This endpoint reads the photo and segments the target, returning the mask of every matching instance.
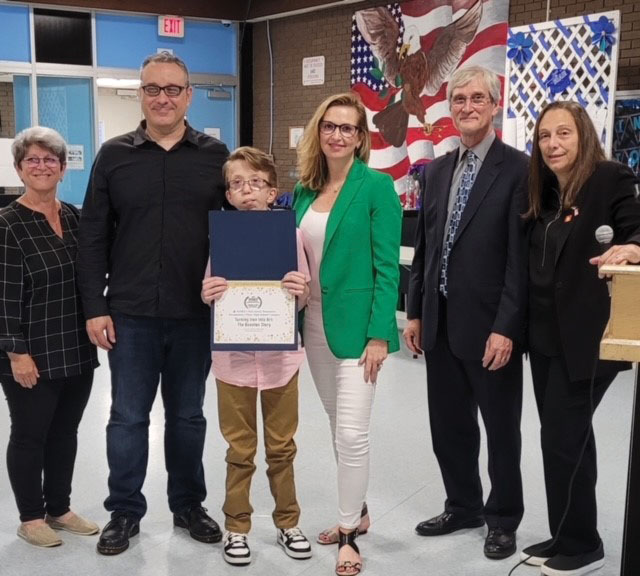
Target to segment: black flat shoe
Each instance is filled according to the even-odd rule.
[[[503,559],[513,555],[516,551],[516,533],[513,531],[507,531],[500,528],[490,528],[484,544],[484,553],[487,558],[494,559]]]
[[[184,528],[188,530],[191,537],[196,540],[205,543],[214,543],[219,542],[222,538],[222,533],[218,524],[206,513],[206,509],[201,506],[196,506],[178,513],[174,514],[174,526]]]
[[[97,544],[97,550],[100,554],[107,555],[117,555],[126,550],[129,546],[129,539],[139,533],[139,519],[131,515],[125,514],[119,514],[111,519],[103,529]]]
[[[557,554],[557,545],[552,545],[554,539],[550,539],[543,542],[531,545],[525,548],[521,551],[520,558],[528,565],[537,566],[541,566],[548,560]]]
[[[425,536],[436,536],[448,534],[463,529],[480,527],[485,524],[483,516],[460,516],[456,514],[445,511],[440,515],[419,523],[415,529],[418,535]]]

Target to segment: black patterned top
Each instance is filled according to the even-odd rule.
[[[88,339],[76,278],[76,260],[79,211],[71,205],[61,202],[62,239],[56,234],[43,214],[15,201],[0,211],[0,374],[12,375],[7,351],[19,354],[29,353],[37,366],[41,378],[50,379],[72,376],[93,369],[99,365],[95,348]]]

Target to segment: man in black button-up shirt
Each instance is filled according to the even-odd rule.
[[[210,543],[222,538],[217,524],[206,515],[201,505],[206,496],[202,459],[206,425],[202,410],[205,381],[210,367],[208,307],[200,301],[200,290],[208,256],[208,211],[221,208],[225,190],[221,169],[229,151],[223,143],[191,128],[184,119],[193,94],[184,62],[166,52],[147,58],[142,66],[140,95],[145,119],[137,130],[105,142],[96,158],[82,211],[78,260],[79,282],[91,342],[108,351],[112,378],[112,406],[107,432],[107,451],[109,466],[109,496],[104,503],[112,518],[98,542],[98,552],[115,555],[127,549],[129,537],[138,533],[139,522],[146,512],[146,501],[141,491],[147,465],[149,415],[160,381],[165,410],[165,455],[168,478],[169,507],[174,514],[174,524],[188,529],[192,537]]]

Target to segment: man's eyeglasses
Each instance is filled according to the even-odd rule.
[[[188,87],[188,85],[184,86],[174,85],[160,86],[153,84],[149,84],[147,85],[142,85],[141,88],[143,90],[144,94],[151,97],[155,97],[159,96],[160,92],[163,90],[167,97],[174,98],[179,96],[182,92],[182,91]]]
[[[327,121],[321,121],[319,125],[320,134],[321,133],[328,136],[334,133],[337,128],[341,135],[346,138],[351,138],[355,136],[358,132],[360,128],[351,124],[343,124],[337,125],[331,122]]]
[[[58,158],[51,156],[47,156],[42,158],[35,156],[27,157],[22,160],[27,164],[27,166],[34,168],[39,166],[41,162],[47,167],[52,168],[57,166],[60,162]]]
[[[468,98],[464,96],[456,96],[452,98],[452,106],[458,108],[463,108],[466,104],[468,100],[472,107],[483,107],[491,101],[491,98],[485,95],[481,94],[474,94]]]
[[[248,183],[251,190],[256,192],[261,190],[266,186],[272,186],[269,182],[263,179],[258,177],[254,177],[246,180],[240,178],[236,178],[228,182],[228,189],[235,192],[239,191],[243,189],[245,184]]]

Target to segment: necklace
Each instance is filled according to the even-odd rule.
[[[335,195],[337,195],[340,191],[344,184],[344,180],[336,184],[331,184],[327,183],[327,192],[331,192]]]

